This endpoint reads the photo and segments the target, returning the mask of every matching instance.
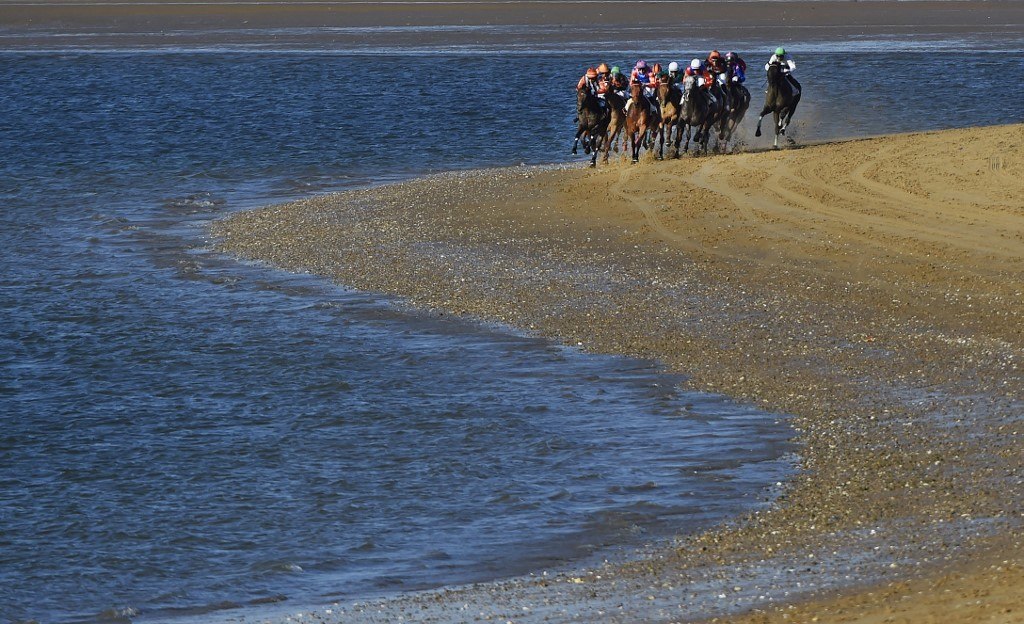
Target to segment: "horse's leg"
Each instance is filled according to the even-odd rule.
[[[581,124],[578,128],[577,132],[575,136],[571,153],[574,155],[578,154],[577,148],[580,142],[581,137],[587,128]]]
[[[798,95],[790,106],[788,111],[786,117],[783,128],[783,134],[785,134],[784,130],[790,123],[796,107],[800,100],[800,96]]]
[[[779,111],[774,111],[773,115],[774,119],[775,127],[775,135],[774,148],[778,150],[778,138],[780,134],[781,130],[781,116]]]
[[[762,110],[759,115],[758,123],[756,128],[755,137],[759,137],[762,135],[761,130],[761,125],[763,117],[770,112],[772,112],[772,109],[766,105]]]

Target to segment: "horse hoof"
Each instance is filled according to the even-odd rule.
[[[576,148],[573,148],[571,152],[571,154],[576,155],[578,154],[578,152]]]
[[[760,129],[757,129],[755,133],[755,137],[760,137],[762,134]]]

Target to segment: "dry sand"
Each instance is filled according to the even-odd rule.
[[[792,416],[799,434],[801,470],[769,509],[645,555],[639,562],[609,565],[595,572],[508,582],[399,599],[365,609],[333,610],[338,621],[388,621],[400,615],[426,621],[477,621],[486,616],[521,621],[680,621],[760,609],[736,621],[1024,622],[1024,452],[1024,124],[885,137],[778,151],[606,166],[595,170],[522,168],[456,173],[237,214],[214,227],[229,252],[292,270],[314,272],[355,287],[401,295],[418,308],[500,321],[589,350],[658,358],[695,388],[716,391]]]

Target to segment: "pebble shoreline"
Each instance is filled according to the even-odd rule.
[[[791,417],[800,447],[799,472],[769,507],[625,562],[613,562],[593,570],[413,594],[373,604],[331,606],[296,619],[312,621],[383,622],[402,618],[418,621],[686,621],[790,601],[815,592],[923,575],[986,556],[993,544],[1017,557],[1022,551],[1024,403],[1022,370],[1024,307],[1018,274],[964,275],[962,291],[934,288],[930,274],[901,284],[882,271],[857,280],[810,257],[750,263],[763,249],[732,253],[733,235],[661,232],[670,209],[648,205],[641,220],[627,195],[596,212],[592,189],[603,184],[618,192],[642,182],[644,167],[677,173],[682,186],[697,164],[648,163],[634,169],[619,163],[593,173],[569,167],[528,167],[452,173],[240,213],[212,226],[222,251],[292,271],[314,273],[355,288],[396,294],[415,309],[500,322],[591,351],[656,359],[687,377],[690,388],[721,393]],[[731,230],[731,206],[693,182],[694,199],[718,206],[707,213],[721,231]],[[853,251],[866,257],[872,249],[855,241]],[[731,167],[730,155],[711,161]],[[770,162],[777,154],[749,155]]]

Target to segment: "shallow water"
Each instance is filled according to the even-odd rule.
[[[593,59],[577,54],[508,54],[495,50],[390,55],[284,49],[180,51],[64,47],[46,52],[0,52],[0,260],[0,580],[0,619],[63,621],[175,615],[270,599],[313,600],[489,578],[575,561],[606,546],[635,543],[718,520],[764,500],[765,486],[787,475],[788,429],[780,419],[716,397],[681,392],[653,363],[585,355],[510,331],[416,316],[374,296],[238,263],[209,252],[204,225],[229,210],[444,169],[561,161],[569,145],[575,77]],[[806,105],[794,131],[803,140],[1021,120],[1020,61],[978,50],[970,74],[952,74],[934,52],[818,51],[798,58]],[[364,76],[395,76],[400,85],[369,84]],[[623,64],[637,54],[622,50],[604,57]]]

